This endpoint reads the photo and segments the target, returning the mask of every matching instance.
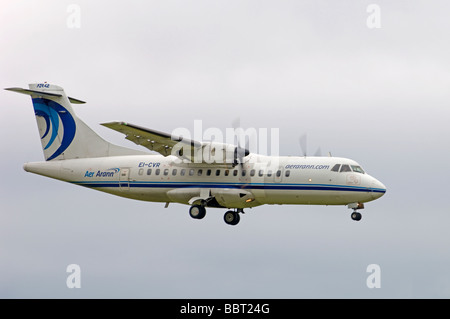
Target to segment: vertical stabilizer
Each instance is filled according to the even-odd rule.
[[[13,88],[9,88],[8,90],[30,95],[31,96],[44,154],[46,161],[55,160],[81,158],[144,154],[145,153],[112,144],[104,140],[80,119],[74,113],[71,103],[81,104],[85,102],[67,96],[62,88],[55,85],[45,83],[29,84],[29,89]]]

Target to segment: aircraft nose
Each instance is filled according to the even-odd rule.
[[[374,178],[372,182],[371,188],[372,190],[372,197],[375,199],[382,197],[386,192],[386,186],[382,183],[376,179]]]

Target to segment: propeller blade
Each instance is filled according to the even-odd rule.
[[[307,157],[307,134],[305,133],[299,138],[299,142],[300,146],[303,156]]]
[[[322,155],[321,148],[319,147],[315,153],[314,156],[321,157]]]
[[[232,121],[232,127],[235,129],[240,127],[240,118],[238,117]]]
[[[308,140],[307,133],[305,133],[299,138],[299,142],[302,154],[305,158],[307,155],[307,148]],[[320,147],[319,147],[314,154],[314,156],[319,157],[323,156],[322,155],[322,152]]]
[[[241,146],[242,134],[243,130],[240,125],[240,118],[238,117],[232,122],[232,126],[234,130],[235,136],[237,140],[237,147],[235,148],[234,155],[234,165],[238,165],[236,164],[240,163],[242,167],[244,163],[244,158],[250,153],[248,149],[249,149],[249,141],[250,140],[246,139],[243,141],[244,147]]]

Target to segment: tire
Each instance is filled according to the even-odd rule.
[[[224,216],[224,222],[230,225],[234,225],[233,226],[238,224],[240,220],[240,217],[238,213],[231,211],[227,211]]]
[[[206,214],[206,208],[200,205],[194,205],[190,207],[189,212],[190,216],[195,219],[200,219],[204,218]]]
[[[361,214],[357,212],[353,212],[351,215],[352,220],[359,221],[361,220],[362,216]]]

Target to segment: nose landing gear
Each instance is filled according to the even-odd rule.
[[[360,213],[355,210],[351,215],[352,220],[358,221],[361,220],[362,216],[361,213]]]
[[[352,220],[356,221],[360,221],[362,217],[361,213],[360,213],[356,210],[360,209],[364,209],[364,204],[362,203],[352,203],[347,205],[349,209],[350,208],[353,209],[353,213],[351,215]]]

